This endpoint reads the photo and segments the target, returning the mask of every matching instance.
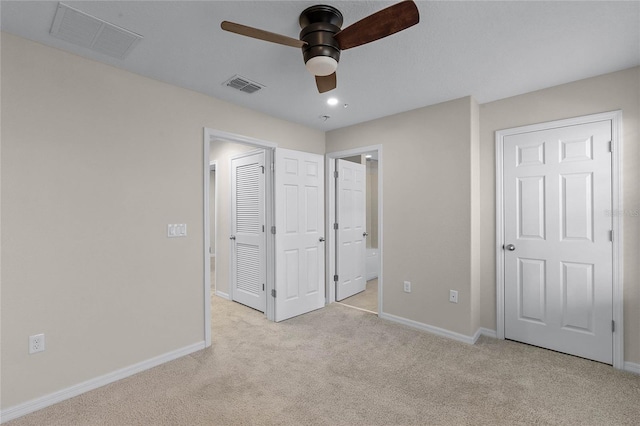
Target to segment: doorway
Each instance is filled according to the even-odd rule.
[[[264,312],[268,320],[279,321],[323,307],[326,301],[325,283],[325,242],[324,168],[322,155],[279,148],[275,143],[205,128],[204,145],[205,168],[204,173],[204,196],[205,300],[210,301],[211,285],[210,252],[211,248],[210,199],[210,163],[216,161],[216,180],[215,273],[215,294],[226,299],[235,300]],[[251,206],[257,193],[261,198],[265,214],[257,222],[251,221],[250,231],[262,236],[264,252],[252,258],[265,265],[257,281],[252,269],[255,263],[239,265],[240,256],[233,253],[240,241],[239,225],[247,225],[246,220],[254,217]],[[232,206],[233,177],[245,183],[243,188],[251,190],[255,178],[264,181],[264,189],[240,199],[236,207]],[[258,308],[240,297],[249,293],[259,291],[265,299]],[[210,345],[210,303],[205,304],[205,341]],[[243,241],[243,255],[249,255],[255,245]],[[242,288],[237,285],[239,277],[251,284]],[[248,161],[256,155],[265,157],[258,162]],[[240,168],[242,161],[247,162],[244,169]]]
[[[381,313],[382,301],[382,169],[382,147],[378,145],[326,154],[326,165],[328,172],[327,188],[328,222],[328,257],[327,286],[328,302],[338,302],[347,306],[375,314]]]
[[[621,284],[619,279],[621,246],[618,238],[621,220],[611,213],[619,208],[620,148],[619,139],[620,113],[606,113],[496,132],[497,266],[497,299],[498,337],[514,340],[622,367],[622,309]]]

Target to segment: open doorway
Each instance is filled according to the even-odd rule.
[[[267,319],[277,322],[324,307],[326,301],[325,286],[325,213],[324,194],[325,176],[322,155],[276,147],[274,143],[205,128],[204,159],[204,197],[205,300],[211,300],[211,252],[215,246],[215,295],[244,304],[265,313]],[[215,237],[211,236],[210,210],[211,162],[215,162]],[[206,342],[210,345],[211,304],[207,303],[205,310]],[[260,307],[243,297],[253,292],[261,294]],[[245,191],[239,195],[233,191]]]
[[[380,311],[382,304],[382,252],[381,191],[382,187],[381,172],[381,146],[375,146],[352,150],[327,154],[327,169],[333,180],[328,184],[329,228],[333,230],[329,244],[329,278],[328,288],[329,302],[335,301],[344,305],[376,314]]]

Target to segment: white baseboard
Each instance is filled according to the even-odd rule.
[[[192,353],[205,348],[205,342],[203,341],[185,347],[109,373],[52,393],[20,404],[6,409],[0,412],[0,423],[6,422],[87,392],[165,363]]]
[[[485,327],[481,327],[479,330],[480,334],[481,335],[493,338],[497,338],[497,334],[496,330],[484,328]]]
[[[636,374],[640,374],[640,364],[629,362],[624,362],[624,367],[622,368],[626,371],[628,371]]]
[[[406,325],[415,328],[434,334],[473,345],[479,336],[479,331],[476,332],[477,336],[469,336],[437,327],[401,317],[386,313],[379,313],[380,318]]]
[[[230,294],[219,291],[216,290],[215,293],[216,296],[229,300],[231,300],[229,295]]]

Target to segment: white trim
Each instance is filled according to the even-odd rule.
[[[472,337],[427,324],[386,313],[379,313],[378,316],[383,319],[409,326],[433,334],[469,344],[474,344],[480,334],[480,329]]]
[[[201,341],[173,351],[164,354],[103,375],[35,399],[20,404],[6,409],[0,412],[0,418],[2,423],[9,421],[44,408],[79,395],[125,378],[200,350],[205,349],[205,342]]]
[[[504,339],[504,252],[502,248],[504,241],[503,161],[502,163],[504,138],[511,135],[602,121],[612,121],[612,211],[623,212],[623,185],[622,154],[623,149],[622,110],[608,112],[524,126],[497,131],[495,135],[496,167],[496,316],[496,334],[497,338]],[[613,335],[613,367],[617,369],[625,369],[624,354],[623,277],[623,214],[613,215],[612,226],[614,234],[613,251],[613,274],[612,281],[613,319],[616,324],[616,329]]]
[[[383,266],[384,265],[383,214],[383,146],[380,144],[339,151],[324,154],[325,155],[326,184],[325,189],[326,201],[325,205],[327,210],[326,219],[326,254],[327,258],[326,267],[326,286],[327,304],[335,302],[335,287],[333,279],[335,268],[335,232],[333,232],[333,223],[335,223],[335,182],[334,178],[335,166],[335,159],[340,158],[348,157],[373,151],[377,151],[378,167],[378,241],[379,261],[378,292],[378,315],[382,314],[383,300],[383,279],[384,275]]]
[[[624,368],[622,368],[626,371],[637,374],[640,374],[640,364],[636,363],[629,362],[625,362],[624,364]]]
[[[215,293],[216,296],[223,298],[227,300],[231,300],[229,294],[221,291],[216,290]]]
[[[210,170],[210,143],[212,136],[212,130],[204,127],[203,138],[203,235],[203,279],[204,325],[204,339],[206,348],[211,346],[211,289],[210,252],[209,254],[210,240],[209,194]]]
[[[273,153],[278,144],[273,142],[208,128],[204,127],[204,134],[204,191],[205,195],[204,210],[204,250],[205,260],[204,264],[205,310],[205,340],[208,348],[211,344],[210,277],[210,269],[207,258],[209,256],[208,249],[210,242],[208,212],[209,172],[210,165],[209,152],[209,144],[216,140],[223,140],[236,143],[254,146],[265,150],[265,165],[273,163]],[[275,236],[268,231],[267,236],[267,276],[266,291],[268,296],[274,287],[275,273],[273,264],[275,245]],[[266,226],[269,230],[274,223],[273,186],[273,173],[265,173],[266,197]],[[266,316],[268,320],[274,321],[275,304],[272,297],[266,297]],[[229,294],[216,291],[216,294],[231,300],[231,288]],[[218,265],[216,265],[216,277],[218,274]],[[218,190],[215,195],[218,197]]]

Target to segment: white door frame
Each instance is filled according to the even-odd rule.
[[[612,223],[614,239],[612,244],[613,256],[612,268],[613,272],[612,283],[613,320],[615,321],[615,330],[613,334],[613,367],[617,369],[624,369],[624,335],[623,312],[623,239],[623,215],[618,213],[623,211],[622,170],[622,110],[608,112],[524,126],[497,131],[495,135],[496,161],[496,311],[496,334],[499,339],[505,339],[504,320],[505,316],[504,305],[504,288],[505,284],[504,275],[504,211],[503,188],[503,153],[505,137],[526,132],[531,132],[608,120],[612,121]]]
[[[216,174],[216,179],[214,185],[214,224],[213,222],[214,229],[214,233],[217,237],[218,198],[218,180]],[[215,250],[216,241],[209,241],[209,258],[213,257],[214,258],[213,262],[216,263]],[[217,167],[217,161],[215,160],[209,162],[209,174],[216,171]],[[214,280],[215,284],[215,293],[218,294],[217,287],[217,268],[214,266],[215,276]],[[207,214],[211,214],[210,210],[207,210]],[[208,197],[207,201],[210,203],[211,200]],[[209,224],[211,227],[211,222],[209,219]],[[210,195],[210,188],[208,187]],[[211,249],[215,249],[212,252]]]
[[[336,170],[335,159],[364,154],[370,152],[377,152],[378,162],[378,248],[380,259],[380,267],[378,279],[378,317],[382,313],[383,299],[383,254],[384,250],[383,237],[383,153],[382,144],[339,151],[325,154],[326,185],[325,188],[327,212],[326,217],[326,252],[327,258],[326,267],[326,284],[327,304],[336,302],[335,285],[333,279],[336,269],[335,259],[336,253],[335,247],[336,239],[333,228],[336,218],[336,204],[335,199],[336,195],[334,173]]]
[[[211,280],[209,263],[210,259],[209,249],[210,245],[209,203],[210,143],[216,140],[225,140],[231,142],[249,145],[265,149],[265,163],[270,165],[273,161],[273,151],[277,147],[276,143],[218,130],[205,127],[203,141],[203,181],[204,185],[203,194],[203,241],[204,277],[203,281],[204,297],[204,325],[205,347],[211,346],[211,325],[210,284]],[[267,256],[267,273],[266,291],[269,295],[274,287],[274,266],[275,244],[274,236],[268,231],[266,248]],[[268,230],[274,225],[273,182],[273,173],[265,173],[266,192],[265,196],[266,208],[266,224]],[[266,312],[267,319],[274,321],[274,301],[273,297],[267,297]],[[215,196],[218,197],[218,191]]]

